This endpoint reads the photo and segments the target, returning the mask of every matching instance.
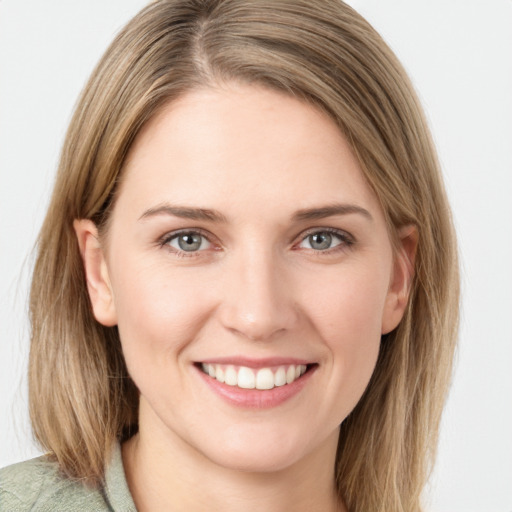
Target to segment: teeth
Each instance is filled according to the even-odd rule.
[[[237,386],[238,378],[237,372],[236,371],[233,366],[230,366],[226,368],[225,375],[225,383],[228,385],[233,386]],[[214,368],[214,365],[210,365],[208,366],[213,366]],[[216,378],[216,374],[214,377]]]
[[[275,374],[274,378],[274,382],[275,386],[282,386],[286,384],[286,372],[284,367],[279,367],[279,368]]]
[[[268,368],[264,368],[257,371],[256,377],[256,388],[262,390],[272,389],[275,385],[275,378],[273,372]]]
[[[237,383],[238,387],[245,389],[253,389],[256,387],[255,378],[254,374],[252,370],[246,367],[240,367],[238,374],[238,381]]]
[[[215,377],[219,382],[224,383],[225,381],[225,374],[223,369],[219,366],[216,371],[216,373]]]
[[[262,368],[257,370],[242,366],[237,368],[232,365],[227,365],[207,364],[203,363],[201,367],[204,373],[217,380],[230,386],[236,386],[243,389],[251,389],[266,390],[292,383],[306,372],[307,365],[298,365],[280,366],[274,370],[270,368]]]

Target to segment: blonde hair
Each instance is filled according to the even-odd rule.
[[[418,100],[402,66],[378,34],[360,15],[339,0],[163,0],[152,2],[120,32],[96,68],[84,90],[67,133],[51,203],[38,240],[38,254],[33,277],[30,306],[32,329],[29,376],[31,418],[36,439],[55,457],[66,474],[95,483],[103,478],[105,462],[115,441],[129,438],[137,429],[138,392],[127,373],[116,328],[103,327],[93,317],[72,220],[88,217],[105,231],[128,150],[143,125],[166,103],[193,89],[231,81],[267,86],[310,102],[331,116],[352,145],[365,175],[383,207],[392,238],[403,224],[415,224],[419,232],[413,287],[406,313],[398,328],[383,338],[378,363],[363,398],[341,426],[336,468],[338,491],[351,512],[419,512],[420,495],[433,462],[441,413],[450,378],[457,329],[459,284],[456,245],[449,209],[432,141]]]

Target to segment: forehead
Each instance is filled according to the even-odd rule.
[[[285,94],[258,87],[234,85],[220,89],[203,89],[190,92],[165,106],[143,129],[132,146],[125,167],[120,196],[128,196],[131,205],[146,209],[148,202],[158,203],[167,201],[223,209],[244,205],[256,208],[289,205],[296,209],[307,208],[319,202],[323,204],[347,201],[357,201],[376,208],[376,200],[345,137],[332,119],[315,107]]]

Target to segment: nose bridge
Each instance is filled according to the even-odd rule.
[[[229,271],[229,284],[226,288],[223,302],[222,321],[225,327],[251,340],[267,340],[277,333],[291,328],[297,320],[286,272],[280,264],[279,259],[269,246],[253,246],[241,250],[233,257],[232,266]]]

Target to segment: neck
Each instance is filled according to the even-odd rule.
[[[249,512],[264,510],[268,512],[282,512],[291,510],[298,512],[316,510],[337,512],[347,510],[339,503],[334,478],[336,439],[329,439],[315,451],[287,468],[268,472],[250,472],[219,466],[176,436],[156,432],[141,423],[139,433],[123,445],[123,458],[128,484],[138,511],[142,512],[151,511],[186,510],[190,512],[209,510],[220,510],[227,512],[243,510]]]

